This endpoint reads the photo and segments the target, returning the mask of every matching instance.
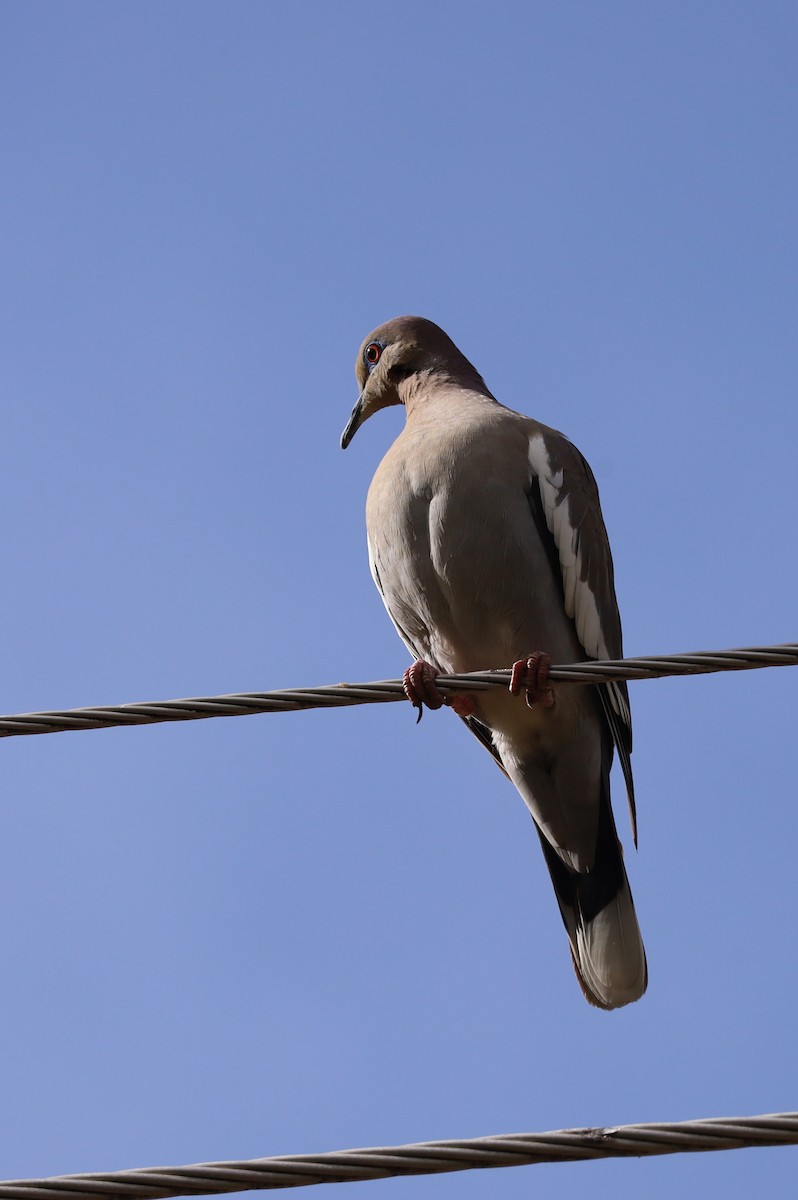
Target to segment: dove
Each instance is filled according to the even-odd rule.
[[[616,750],[626,783],[635,844],[637,839],[631,762],[632,732],[626,683],[549,687],[549,663],[622,657],[622,638],[611,553],[593,473],[579,451],[562,433],[498,403],[479,373],[441,328],[425,318],[405,316],[383,323],[364,340],[355,365],[360,394],[340,441],[345,450],[362,424],[383,407],[404,405],[405,426],[380,463],[367,495],[366,520],[370,570],[396,630],[415,661],[404,674],[405,692],[418,709],[451,706],[519,791],[536,827],[567,934],[576,975],[588,1002],[605,1010],[639,1000],[647,986],[646,958],[611,807],[610,770]],[[445,698],[435,685],[436,675],[493,669],[512,666],[509,687]]]

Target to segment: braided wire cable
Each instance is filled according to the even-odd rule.
[[[450,1172],[478,1168],[493,1168],[616,1157],[638,1157],[798,1144],[798,1112],[791,1112],[742,1118],[719,1118],[667,1123],[636,1124],[605,1128],[580,1128],[538,1133],[505,1135],[339,1151],[328,1153],[202,1163],[175,1167],[145,1168],[0,1182],[0,1200],[56,1200],[60,1196],[75,1200],[96,1200],[103,1197],[136,1200],[233,1192]]]
[[[0,737],[6,737],[202,719],[396,701],[406,699],[401,679],[354,684],[345,683],[309,688],[235,694],[19,714],[0,717]],[[555,684],[599,683],[620,680],[637,680],[779,666],[798,665],[798,643],[730,650],[583,662],[551,666],[548,679]],[[484,690],[509,684],[510,670],[500,670],[436,677],[437,686],[444,694]]]

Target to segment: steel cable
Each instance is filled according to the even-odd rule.
[[[309,688],[235,694],[19,714],[0,717],[0,737],[4,737],[182,721],[397,701],[406,699],[401,679],[354,684],[345,683]],[[658,678],[779,666],[798,665],[798,643],[721,651],[628,658],[619,660],[591,661],[551,666],[549,680],[556,684],[577,684]],[[446,694],[508,685],[510,669],[437,677],[437,687]]]
[[[558,1162],[570,1162],[613,1157],[638,1157],[798,1144],[798,1112],[789,1112],[743,1118],[720,1118],[669,1123],[638,1124],[604,1128],[583,1128],[330,1152],[314,1155],[294,1155],[247,1160],[203,1163],[176,1167],[148,1168],[0,1182],[0,1200],[92,1200],[118,1197],[135,1200],[271,1189],[318,1184]]]

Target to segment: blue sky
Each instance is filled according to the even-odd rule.
[[[359,342],[379,322],[408,311],[433,318],[451,334],[503,402],[565,431],[596,471],[614,551],[627,653],[671,652],[798,640],[795,530],[798,14],[794,3],[501,2],[401,4],[6,0],[0,13],[3,392],[0,687],[4,712],[396,677],[408,662],[368,576],[362,509],[371,474],[402,422],[399,410],[378,415],[343,455],[337,440],[357,394],[351,368]],[[0,816],[1,1176],[7,1178],[590,1125],[796,1109],[795,671],[773,671],[633,685],[640,852],[631,850],[619,781],[616,806],[651,968],[643,1002],[611,1015],[589,1009],[578,990],[540,850],[520,799],[449,713],[415,717],[399,705],[3,741]],[[554,1198],[586,1186],[594,1197],[745,1196],[794,1186],[798,1151],[789,1149],[504,1171],[339,1187],[336,1196]]]

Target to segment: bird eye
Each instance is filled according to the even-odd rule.
[[[372,367],[376,365],[381,356],[383,348],[379,342],[371,342],[365,349],[363,354],[364,360],[368,366]]]

